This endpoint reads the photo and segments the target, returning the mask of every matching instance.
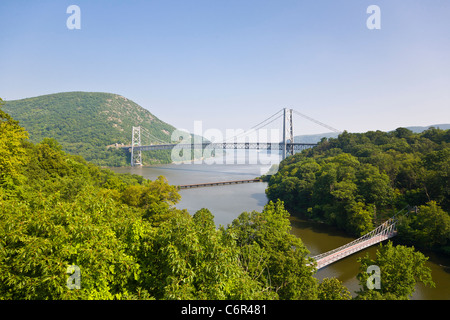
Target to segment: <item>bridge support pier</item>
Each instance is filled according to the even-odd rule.
[[[135,166],[138,165],[142,166],[142,153],[140,149],[136,150],[134,150],[134,146],[140,147],[141,145],[141,139],[140,126],[138,127],[134,127],[133,125],[132,130],[132,134],[131,155],[131,166]]]
[[[293,155],[294,153],[293,143],[294,143],[293,129],[292,116],[292,111],[294,110],[285,108],[283,110],[283,141],[282,160],[284,160],[289,155]],[[287,138],[287,134],[286,136],[287,131],[289,135],[289,142],[290,144],[288,148],[287,143],[288,145]],[[287,122],[289,126],[289,127],[288,131],[287,129]]]

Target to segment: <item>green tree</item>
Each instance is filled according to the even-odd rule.
[[[272,201],[279,199],[285,202],[286,207],[294,214],[300,214],[312,219],[334,225],[350,234],[358,236],[373,229],[374,224],[387,219],[392,213],[408,205],[425,205],[433,200],[439,208],[436,221],[440,221],[440,227],[431,227],[429,220],[437,214],[430,214],[420,222],[413,219],[405,222],[400,238],[404,241],[444,252],[450,252],[450,248],[446,234],[446,217],[450,209],[450,130],[442,130],[431,128],[421,133],[414,133],[404,127],[391,132],[371,131],[364,133],[352,133],[344,132],[336,138],[322,139],[317,147],[306,150],[284,159],[279,166],[279,171],[270,177],[266,192],[268,199]],[[434,234],[429,236],[423,231],[421,236],[419,229],[423,229]]]
[[[179,201],[180,197],[176,186],[169,185],[166,178],[160,175],[156,180],[152,181],[149,180],[145,181],[140,185],[129,185],[122,193],[121,198],[123,202],[131,206],[146,209],[146,217],[157,216],[153,218],[159,219],[163,215],[169,212],[170,209]]]
[[[290,233],[289,213],[285,210],[282,201],[269,202],[261,213],[254,211],[250,213],[244,212],[227,228],[227,232],[231,237],[236,239],[240,252],[240,259],[248,273],[270,292],[276,293],[280,299],[314,299],[316,295],[316,281],[312,276],[315,271],[311,261],[307,256],[309,252],[300,239]]]
[[[342,284],[342,282],[335,278],[325,278],[318,284],[318,300],[351,300],[351,295],[347,288]]]
[[[429,202],[432,198],[439,203],[443,209],[450,212],[450,147],[439,150],[433,151],[427,154],[423,159],[422,163],[425,171],[421,179],[423,189]]]
[[[428,249],[439,247],[445,247],[450,245],[450,215],[437,205],[436,201],[431,201],[425,205],[419,206],[417,214],[411,214],[406,218],[401,219],[398,229],[400,239],[408,243],[413,243],[420,247]]]
[[[141,247],[138,261],[143,267],[139,282],[139,287],[146,288],[158,299],[261,299],[271,297],[264,294],[261,285],[249,277],[240,266],[238,252],[235,242],[225,235],[223,229],[216,229],[213,220],[212,214],[206,209],[201,209],[193,217],[186,212],[180,212],[164,221],[147,236],[140,239]]]
[[[407,299],[414,293],[416,283],[421,282],[432,287],[435,286],[431,276],[431,269],[427,267],[425,263],[429,259],[421,253],[415,250],[414,247],[408,247],[400,245],[395,246],[389,241],[386,245],[380,244],[379,248],[376,253],[376,260],[371,260],[368,254],[364,257],[357,260],[361,263],[360,270],[357,277],[360,282],[361,289],[358,293],[357,299]],[[367,272],[368,267],[372,265],[378,266],[380,271],[380,290],[368,288],[367,281],[370,276]],[[377,294],[373,291],[377,290]]]
[[[342,223],[347,231],[357,236],[361,236],[369,232],[373,229],[373,207],[368,206],[361,202],[350,202],[346,207],[346,221]]]
[[[378,168],[370,164],[364,164],[358,171],[357,176],[358,192],[366,203],[374,204],[379,207],[384,207],[391,203],[393,199],[393,190],[388,176],[384,173],[380,173]]]
[[[61,200],[58,194],[46,198],[41,204],[40,208],[31,208],[24,202],[16,200],[5,201],[0,206],[0,249],[0,296],[6,299],[105,299],[122,298],[128,294],[131,282],[139,273],[139,268],[133,256],[126,253],[126,246],[122,239],[123,231],[137,219],[135,212],[111,199],[108,192],[89,187],[81,191],[74,201],[69,203]],[[68,265],[78,265],[81,271],[81,290],[70,290],[65,286],[68,277],[66,273]]]
[[[19,124],[19,122],[15,120],[1,109],[3,101],[0,97],[0,177],[0,188],[4,188],[6,192],[11,192],[17,188],[17,185],[20,185],[25,180],[20,168],[28,161],[25,150],[23,146],[24,140],[28,138],[28,134]]]

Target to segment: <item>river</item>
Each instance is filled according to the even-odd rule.
[[[234,180],[252,179],[266,173],[271,165],[252,164],[244,163],[244,159],[259,157],[258,151],[249,151],[239,150],[235,156],[235,161],[223,161],[227,164],[200,164],[196,163],[161,165],[139,167],[109,168],[118,173],[128,173],[140,175],[147,179],[153,180],[161,175],[166,177],[170,184],[177,185]],[[229,224],[244,211],[261,211],[267,202],[265,191],[268,183],[256,183],[220,186],[180,190],[181,200],[176,207],[180,209],[186,209],[192,214],[202,208],[208,208],[214,215],[216,226]],[[347,243],[355,239],[334,228],[322,224],[291,217],[292,233],[301,239],[312,255],[322,253]],[[416,290],[412,297],[413,300],[450,300],[450,259],[423,252],[430,258],[426,265],[431,268],[433,280],[436,284],[435,289],[420,284],[416,285]],[[354,296],[359,287],[359,283],[356,278],[359,266],[356,259],[367,254],[374,258],[377,246],[373,246],[341,260],[318,271],[315,276],[319,279],[327,277],[335,277],[342,281]]]

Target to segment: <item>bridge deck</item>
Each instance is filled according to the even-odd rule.
[[[172,149],[175,147],[183,149],[201,148],[220,149],[246,149],[269,150],[283,150],[285,144],[281,143],[255,142],[233,142],[231,143],[203,143],[195,144],[197,143],[189,144],[170,144],[148,145],[138,145],[133,147],[135,151],[144,151],[157,150]],[[317,146],[317,144],[307,143],[286,143],[286,148],[292,148],[295,150],[301,150]],[[132,150],[132,147],[130,146],[122,146],[119,148]]]
[[[320,269],[332,263],[362,250],[373,245],[388,239],[396,235],[396,232],[392,232],[387,234],[375,236],[367,240],[358,243],[348,247],[346,247],[339,251],[331,253],[331,254],[317,260],[317,269]]]

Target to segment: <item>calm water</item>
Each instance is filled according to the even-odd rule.
[[[180,190],[182,198],[177,207],[181,209],[186,209],[192,214],[202,208],[207,208],[214,214],[216,226],[230,224],[241,212],[254,210],[261,211],[267,202],[265,194],[266,183],[252,183],[248,184],[222,186]],[[235,161],[226,161],[226,164],[198,164],[162,165],[145,167],[123,168],[110,168],[116,172],[137,174],[152,180],[161,175],[165,176],[171,184],[176,185],[246,179],[251,179],[266,173],[271,165],[241,164],[236,163],[244,163],[244,151],[237,153]],[[322,224],[291,217],[292,233],[299,237],[313,255],[328,251],[349,242],[354,239],[331,227]],[[432,276],[437,288],[430,288],[418,284],[412,299],[441,299],[450,300],[450,259],[445,259],[429,253],[424,253],[431,258],[427,264],[432,270]],[[317,272],[316,276],[319,280],[328,277],[335,277],[342,281],[352,294],[360,288],[356,277],[359,265],[356,259],[369,253],[370,257],[375,258],[376,246],[374,246],[343,259]],[[255,151],[247,151],[250,158],[260,155]]]

